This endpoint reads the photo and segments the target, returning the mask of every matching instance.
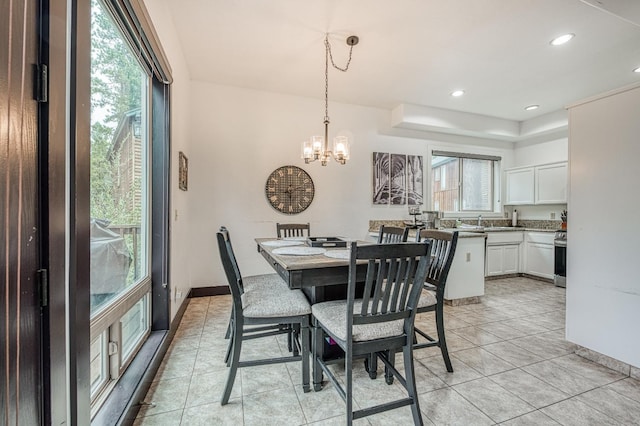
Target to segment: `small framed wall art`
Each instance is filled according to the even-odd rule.
[[[188,159],[181,150],[179,153],[179,166],[178,170],[179,176],[179,189],[186,191],[188,190]]]

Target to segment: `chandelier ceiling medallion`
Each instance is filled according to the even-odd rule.
[[[307,141],[303,142],[302,151],[302,156],[306,164],[314,161],[319,160],[322,166],[326,166],[332,157],[337,162],[344,165],[349,158],[349,140],[347,136],[336,136],[333,141],[333,149],[329,149],[328,136],[328,127],[330,122],[328,112],[328,82],[329,60],[334,68],[343,72],[347,71],[351,61],[353,46],[359,43],[359,38],[354,35],[350,36],[346,40],[347,45],[350,46],[348,61],[344,67],[337,66],[334,62],[329,41],[329,34],[327,33],[325,37],[325,106],[324,129],[324,138],[321,136],[313,136]]]

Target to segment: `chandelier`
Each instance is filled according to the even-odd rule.
[[[349,158],[349,139],[345,136],[338,136],[333,139],[333,149],[329,150],[328,133],[328,127],[330,122],[328,112],[328,82],[329,60],[334,68],[343,72],[347,72],[352,56],[353,46],[359,43],[359,37],[352,35],[346,39],[347,46],[350,46],[348,61],[344,67],[340,67],[335,64],[332,56],[331,47],[328,38],[329,34],[326,34],[324,43],[325,45],[325,106],[324,129],[324,138],[321,136],[312,136],[309,141],[304,141],[302,145],[302,156],[306,164],[314,161],[319,160],[322,166],[326,166],[332,157],[337,162],[344,165]]]

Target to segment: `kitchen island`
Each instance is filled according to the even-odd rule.
[[[480,303],[480,297],[484,295],[485,255],[485,243],[486,233],[480,232],[469,232],[457,229],[442,229],[448,232],[459,231],[458,243],[450,271],[448,276],[444,294],[445,302],[453,306],[476,303]],[[368,241],[376,241],[378,231],[370,231]],[[415,240],[415,230],[411,230],[409,236],[409,241]]]
[[[480,297],[484,295],[485,255],[485,242],[486,234],[479,232],[471,232],[459,231],[458,242],[451,268],[448,276],[444,294],[445,303],[455,306],[480,302]]]

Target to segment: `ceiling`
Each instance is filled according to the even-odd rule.
[[[329,100],[392,110],[402,103],[483,115],[520,122],[561,110],[569,104],[594,95],[640,81],[640,73],[631,72],[640,65],[640,0],[253,0],[183,0],[168,1],[191,77],[196,80],[322,99],[324,95],[324,36],[329,32],[334,59],[342,67],[348,56],[347,36],[354,34],[360,37],[360,42],[353,50],[353,59],[347,73],[329,69]],[[549,45],[551,39],[565,33],[574,33],[576,38],[562,46]],[[465,96],[454,98],[449,94],[458,88],[465,91]],[[529,104],[541,105],[536,111],[523,110]]]

